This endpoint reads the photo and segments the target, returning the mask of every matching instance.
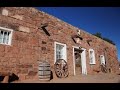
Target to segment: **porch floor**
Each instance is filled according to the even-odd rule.
[[[49,81],[34,80],[28,80],[20,81],[10,82],[13,83],[120,83],[120,75],[110,74],[99,74],[95,75],[82,75],[70,76],[66,78],[56,78]]]

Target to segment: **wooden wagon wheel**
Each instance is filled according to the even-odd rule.
[[[103,64],[102,63],[101,68],[102,72],[107,73],[107,69],[105,65]]]
[[[62,59],[61,59],[57,60],[57,62],[55,64],[55,72],[57,76],[57,77],[62,78],[67,77],[69,73],[68,72],[68,66],[66,61]]]

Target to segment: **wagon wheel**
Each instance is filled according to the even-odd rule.
[[[102,72],[107,73],[107,69],[105,65],[103,64],[102,63],[101,68]]]
[[[60,78],[67,77],[69,73],[68,72],[68,66],[66,61],[62,59],[61,59],[57,60],[57,62],[55,64],[55,72],[58,78],[59,77]]]

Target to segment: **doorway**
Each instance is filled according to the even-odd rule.
[[[86,61],[86,49],[82,48],[81,50],[79,47],[73,47],[73,57],[74,71],[74,75],[79,75],[83,74],[87,75]]]
[[[75,60],[75,67],[76,75],[80,75],[82,72],[81,59],[81,51],[80,53],[79,49],[74,48],[74,54],[75,58],[74,56]]]

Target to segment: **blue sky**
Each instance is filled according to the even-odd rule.
[[[85,31],[89,32],[89,33],[93,34],[97,32],[100,32],[104,38],[105,37],[110,39],[116,44],[118,57],[119,61],[120,59],[120,7],[37,7],[37,9],[38,9],[54,16],[74,26],[82,29]]]

